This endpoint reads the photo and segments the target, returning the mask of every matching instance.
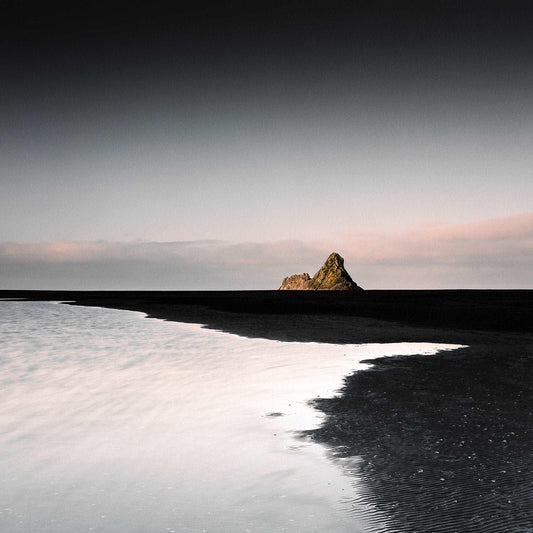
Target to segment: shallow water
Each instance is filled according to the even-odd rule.
[[[332,396],[346,374],[364,366],[360,360],[386,355],[436,352],[439,346],[431,344],[343,345],[281,342],[244,338],[191,325],[145,319],[142,313],[37,302],[3,301],[0,306],[0,530],[12,533],[34,531],[44,532],[269,531],[308,531],[347,532],[368,531],[368,525],[352,506],[357,488],[319,445],[298,437],[296,432],[318,426],[321,414],[306,404],[311,398]]]

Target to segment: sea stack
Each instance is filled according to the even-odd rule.
[[[322,267],[318,270],[312,278],[306,273],[293,275],[285,278],[279,290],[334,290],[355,291],[364,290],[356,284],[344,267],[344,259],[337,253],[333,252],[329,256]]]

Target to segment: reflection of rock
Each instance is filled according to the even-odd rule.
[[[338,253],[332,253],[321,268],[311,279],[308,273],[293,275],[284,279],[279,290],[362,290],[352,279],[344,267],[344,260]]]

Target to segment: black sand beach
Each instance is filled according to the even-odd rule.
[[[82,292],[60,291],[0,291],[0,298],[25,298],[33,300],[60,300],[86,305],[142,311],[156,318],[195,323],[245,336],[284,340],[341,343],[398,342],[439,342],[469,346],[435,355],[385,358],[372,361],[372,368],[347,377],[339,398],[314,400],[314,405],[327,415],[322,427],[301,436],[325,443],[331,454],[358,482],[357,509],[367,508],[368,518],[375,523],[375,531],[424,532],[533,532],[533,295],[533,291],[464,291],[370,291],[351,293],[254,291],[232,292]]]

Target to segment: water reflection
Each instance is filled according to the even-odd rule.
[[[148,320],[136,313],[35,302],[0,302],[0,515],[0,530],[15,533],[32,531],[62,533],[80,531],[122,532],[143,531],[289,531],[366,532],[372,522],[360,515],[350,516],[353,481],[328,459],[324,446],[295,437],[295,432],[318,427],[323,417],[306,403],[311,398],[332,396],[346,374],[362,366],[361,359],[398,353],[435,353],[434,345],[382,345],[348,346],[276,342],[244,338],[203,329],[195,325]]]

